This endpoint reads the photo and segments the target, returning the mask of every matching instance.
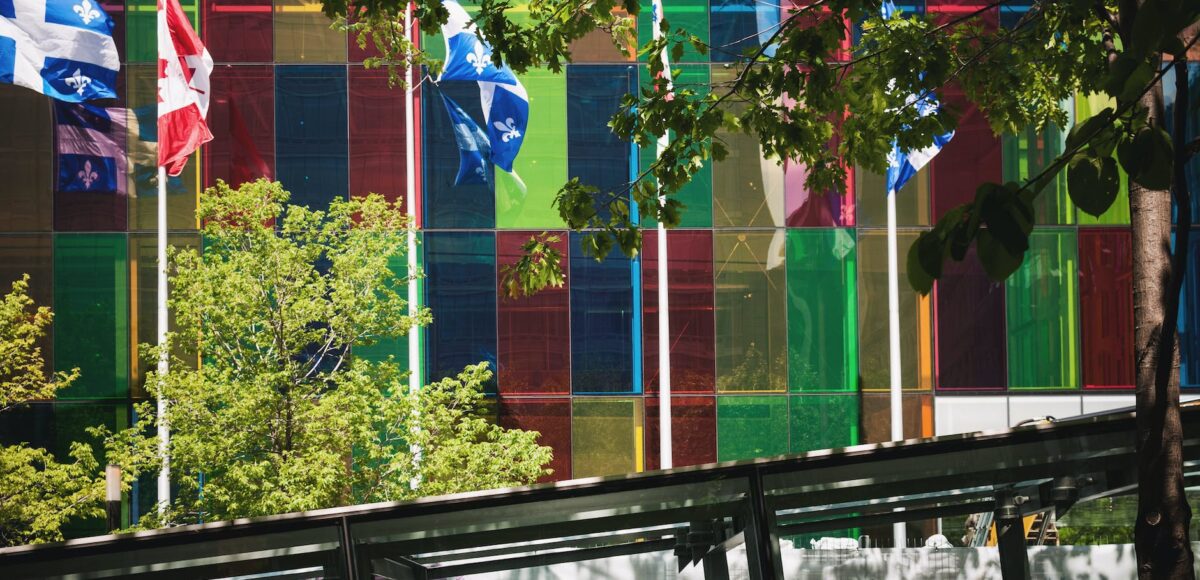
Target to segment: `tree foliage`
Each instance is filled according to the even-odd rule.
[[[72,520],[104,516],[105,483],[104,468],[90,442],[76,441],[71,443],[65,457],[56,458],[51,452],[24,443],[0,447],[0,546],[62,540],[62,527]],[[67,387],[79,377],[78,369],[56,373],[49,379],[45,373],[45,361],[38,346],[54,316],[48,307],[36,307],[28,294],[28,275],[13,283],[11,290],[0,302],[0,412],[10,412],[30,401],[52,399],[60,389]],[[152,466],[155,439],[140,435],[152,417],[144,405],[137,410],[145,419],[134,427],[114,433],[102,425],[88,428],[87,433],[103,447],[105,463],[122,467],[122,490],[128,491],[137,474]]]
[[[391,356],[379,361],[356,355],[354,349],[400,336],[432,320],[427,308],[410,317],[404,295],[409,278],[390,269],[389,260],[404,253],[409,222],[399,208],[377,195],[333,202],[325,212],[287,204],[289,194],[277,183],[262,180],[233,189],[221,182],[200,197],[205,248],[170,251],[171,306],[179,327],[167,343],[195,351],[201,363],[175,360],[166,376],[147,378],[153,393],[168,400],[166,418],[171,430],[169,457],[181,491],[169,519],[175,522],[235,518],[530,483],[545,473],[551,450],[536,444],[538,433],[500,428],[480,417],[481,386],[491,375],[484,365],[470,366],[458,375],[410,393],[405,373]]]

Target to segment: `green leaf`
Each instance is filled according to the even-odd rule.
[[[1119,191],[1119,174],[1116,162],[1112,157],[1095,158],[1084,155],[1078,155],[1071,160],[1068,169],[1068,192],[1071,199],[1080,209],[1092,216],[1100,216],[1112,205]]]
[[[1158,46],[1163,30],[1163,19],[1157,8],[1157,2],[1145,2],[1139,6],[1134,20],[1131,47],[1132,54],[1142,57],[1149,56],[1153,49]]]
[[[1111,123],[1114,115],[1114,109],[1111,107],[1106,107],[1080,124],[1076,124],[1070,131],[1065,142],[1065,150],[1069,151],[1088,142],[1100,133],[1101,128]]]
[[[999,282],[1006,280],[1009,276],[1019,268],[1023,260],[1024,252],[1014,254],[1008,251],[1005,246],[994,237],[989,230],[984,229],[979,232],[976,243],[977,247],[977,255],[985,271],[990,279]]]
[[[1136,157],[1140,163],[1136,173],[1127,168],[1131,179],[1144,187],[1155,190],[1163,190],[1169,188],[1171,184],[1174,159],[1173,146],[1170,136],[1162,129],[1154,127],[1146,127],[1139,131],[1132,140],[1131,150],[1127,153]]]
[[[923,232],[909,249],[906,260],[906,272],[908,280],[913,289],[923,295],[928,294],[932,289],[934,278],[922,265],[921,252],[921,247],[925,238],[931,237],[931,232]]]

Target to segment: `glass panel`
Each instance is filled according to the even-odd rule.
[[[1130,223],[1130,213],[1128,191],[1128,179],[1123,168],[1118,164],[1120,186],[1117,197],[1107,211],[1098,218],[1087,214],[1080,209],[1077,213],[1077,223],[1084,226],[1091,225],[1126,225]],[[1097,94],[1085,95],[1077,94],[1075,98],[1075,123],[1081,123],[1107,107],[1116,108],[1115,100],[1109,98],[1105,95]]]
[[[751,0],[711,0],[711,50],[710,54],[712,62],[728,62],[744,60],[745,56],[759,48],[775,31],[779,23],[779,8],[778,4]]]
[[[717,396],[717,403],[718,461],[727,461],[779,455],[789,453],[788,429],[788,397],[776,395],[761,396]]]
[[[1185,278],[1181,296],[1178,327],[1180,351],[1180,377],[1181,385],[1188,387],[1200,386],[1200,271],[1195,267],[1189,267],[1184,274]],[[1189,256],[1200,256],[1200,236],[1191,236]]]
[[[1067,131],[1054,126],[1050,126],[1038,133],[1030,127],[1015,135],[1002,135],[1003,181],[1022,183],[1039,174],[1062,153]],[[1075,222],[1075,209],[1067,194],[1065,171],[1060,171],[1053,181],[1034,200],[1036,224],[1067,225]]]
[[[583,234],[572,232],[570,236],[570,294],[571,312],[572,390],[575,394],[596,393],[627,393],[640,392],[640,385],[633,385],[633,304],[632,267],[629,259],[615,249],[601,262],[584,255],[582,249]]]
[[[347,193],[347,101],[346,68],[342,66],[293,66],[277,67],[275,113],[277,148],[277,177],[292,194],[291,203],[308,206],[314,209],[325,209],[332,198],[345,198]]]
[[[673,230],[668,235],[668,262],[671,383],[672,393],[712,393],[715,383],[713,253],[712,231],[691,231]],[[643,363],[646,393],[657,392],[659,383],[658,278],[657,230],[643,230],[642,272],[643,280]]]
[[[638,48],[636,38],[626,46],[627,54],[623,54],[614,43],[612,36],[606,32],[596,29],[570,44],[571,61],[577,63],[611,63],[632,61],[635,57]],[[629,14],[621,8],[614,8],[613,13],[620,17],[624,17]]]
[[[832,190],[824,192],[811,192],[805,184],[808,173],[808,169],[801,164],[789,161],[785,166],[785,197],[786,225],[790,227],[854,226],[855,220],[854,179],[853,170],[849,170],[844,187],[845,194]]]
[[[571,401],[567,398],[511,398],[501,396],[499,400],[499,424],[506,428],[540,432],[538,443],[553,448],[553,458],[547,467],[552,470],[552,474],[542,477],[539,482],[567,480],[571,478]]]
[[[816,395],[807,394],[790,396],[790,452],[795,453],[854,445],[859,442],[859,398],[858,394]]]
[[[344,63],[347,59],[347,37],[345,33],[330,29],[331,22],[322,12],[322,4],[307,0],[276,0],[274,5],[275,61],[281,63],[321,62],[336,63]]]
[[[938,389],[966,388],[991,388],[1002,389],[1006,386],[1005,351],[1005,299],[1004,286],[989,279],[978,259],[973,245],[962,262],[946,260],[942,277],[938,280],[935,295],[936,304]]]
[[[48,134],[54,135],[58,169],[47,174],[55,177],[54,188],[55,229],[61,231],[124,231],[127,226],[127,205],[129,166],[127,152],[127,124],[132,117],[124,107],[104,108],[54,101],[54,131]],[[40,199],[48,200],[47,196],[36,196]]]
[[[129,392],[129,340],[127,248],[125,236],[120,234],[60,235],[54,239],[54,346],[56,370],[63,371],[79,368],[82,376],[71,386],[59,392],[58,399],[125,398]]]
[[[503,394],[570,394],[571,374],[571,338],[569,301],[571,281],[569,278],[562,288],[549,287],[531,296],[510,299],[500,288],[498,307],[499,391]],[[497,234],[497,251],[500,268],[516,263],[523,253],[521,247],[535,232],[502,232]],[[562,254],[564,261],[568,260],[567,234],[558,233],[561,240],[553,246]]]
[[[862,417],[862,443],[878,443],[892,440],[891,431],[890,396],[886,393],[867,393],[861,393]],[[909,439],[934,436],[933,402],[933,396],[925,394],[904,394],[901,400],[904,438]]]
[[[1026,253],[1023,265],[1007,281],[1007,309],[1009,385],[1013,388],[1078,388],[1078,307],[1076,294],[1077,248],[1076,235],[1073,230],[1036,230],[1030,237],[1030,248]]]
[[[601,193],[623,191],[629,182],[632,145],[617,138],[607,124],[618,109],[621,99],[636,89],[637,73],[636,67],[621,65],[568,65],[567,70],[567,132],[568,176],[579,179],[581,183],[598,188]],[[627,192],[621,197],[628,198]]]
[[[672,453],[673,468],[716,462],[716,411],[715,398],[710,396],[671,397]],[[646,397],[646,457],[648,470],[660,469],[659,399],[655,397]]]
[[[125,15],[125,26],[126,48],[123,61],[129,63],[154,63],[157,59],[157,0],[126,0]],[[180,4],[195,31],[203,35],[204,31],[199,24],[198,0],[180,0]]]
[[[709,40],[709,0],[673,0],[664,4],[664,16],[671,30],[684,29],[689,33],[697,36],[707,44]],[[639,47],[651,41],[653,37],[652,23],[649,14],[649,3],[642,6],[642,17],[637,20],[638,43]],[[679,62],[709,62],[709,56],[699,54],[690,43],[684,43],[684,53]],[[647,57],[643,55],[640,60],[645,61]],[[672,59],[672,67],[676,63]]]
[[[421,111],[424,116],[422,148],[420,152],[424,174],[422,207],[424,212],[423,226],[429,228],[491,228],[495,226],[495,196],[491,187],[480,184],[455,185],[459,164],[459,150],[452,135],[454,130],[440,94],[449,97],[482,128],[484,123],[477,82],[442,82],[436,89],[427,84]]]
[[[157,343],[157,236],[153,234],[132,234],[129,239],[130,285],[132,291],[130,295],[130,351],[131,393],[134,398],[146,397],[145,385],[146,373],[153,368],[153,361],[147,361],[140,345]],[[168,243],[175,248],[199,248],[201,236],[193,234],[180,234],[168,236]],[[173,353],[184,361],[197,361],[197,355],[181,348],[176,348]],[[169,313],[168,327],[171,332],[175,331],[175,313],[172,309]]]
[[[1200,222],[1200,199],[1194,193],[1200,190],[1200,156],[1193,154],[1187,164],[1185,171],[1190,190],[1193,194],[1192,199],[1192,209],[1193,223]],[[1169,132],[1173,135],[1173,112],[1176,104],[1175,77],[1173,67],[1169,67],[1162,81],[1165,123]],[[1192,107],[1189,111],[1195,111],[1200,110],[1200,62],[1187,62],[1189,94]],[[1185,133],[1185,142],[1192,142],[1200,136],[1200,115],[1191,112],[1187,118],[1187,129]]]
[[[984,10],[984,13],[976,18],[989,25],[994,29],[999,23],[999,12],[997,8],[988,6],[993,3],[983,0],[926,0],[926,12],[936,23],[941,24]]]
[[[857,391],[858,376],[856,250],[854,230],[834,229],[816,230],[789,230],[787,234],[788,280],[788,354],[789,386],[792,391]]]
[[[890,383],[890,364],[886,233],[881,231],[865,231],[859,230],[859,303],[858,314],[859,326],[860,386],[867,390],[888,390]],[[922,296],[913,291],[907,279],[905,260],[900,260],[899,268],[901,359],[901,383],[904,389],[928,389],[932,387],[931,327],[931,302],[929,296]],[[898,247],[901,256],[905,255],[917,236],[915,231],[898,232]]]
[[[1081,339],[1083,383],[1086,388],[1134,388],[1134,379],[1132,253],[1130,231],[1122,229],[1080,229],[1079,234],[1079,278]],[[1181,352],[1186,352],[1185,342],[1181,340]]]
[[[37,306],[53,307],[53,266],[52,239],[50,234],[38,235],[0,235],[0,296],[8,294],[11,290],[12,283],[28,273],[29,276],[29,295]],[[47,373],[53,370],[53,338],[52,327],[38,343],[45,361]],[[4,416],[0,412],[0,420]]]
[[[520,152],[513,165],[514,172],[521,177],[525,185],[524,190],[505,172],[496,170],[496,219],[498,228],[561,228],[565,225],[553,203],[557,193],[567,180],[567,152],[563,145],[568,142],[567,129],[567,82],[564,75],[551,73],[547,70],[531,70],[519,77],[528,94],[535,114],[531,115]]]
[[[712,163],[707,163],[693,176],[694,177],[673,196],[686,207],[681,213],[680,227],[712,227],[712,204],[713,200]],[[677,67],[671,64],[678,73],[672,85],[680,90],[689,89],[701,95],[709,93],[709,65],[681,65]],[[656,147],[641,147],[639,151],[640,172],[648,170],[656,158],[657,152]],[[648,212],[642,212],[642,224],[647,227],[657,226],[656,216]],[[643,88],[649,87],[648,67],[640,66],[640,81]]]
[[[572,477],[576,478],[644,471],[643,441],[644,436],[641,398],[577,398],[572,401],[573,414],[572,423]]]
[[[263,177],[271,178],[275,173],[275,149],[274,90],[263,90],[274,85],[273,66],[217,66],[212,76],[212,89],[215,96],[211,102],[209,114],[209,127],[215,139],[205,146],[205,185],[211,187],[219,178],[234,186]]]
[[[155,65],[125,66],[127,89],[127,100],[133,114],[128,118],[127,149],[132,172],[129,189],[133,197],[129,204],[129,229],[134,230],[156,230],[158,197],[157,178],[157,74]],[[195,213],[199,189],[199,169],[198,154],[193,153],[179,176],[168,178],[167,188],[168,204],[168,227],[173,230],[197,230]]]
[[[977,187],[986,182],[999,182],[1002,176],[1000,140],[994,136],[987,120],[975,104],[967,100],[961,89],[955,86],[943,90],[943,100],[947,106],[962,112],[954,137],[931,162],[932,193],[934,220],[938,219],[948,211],[974,199]]]
[[[54,124],[51,101],[43,96],[22,87],[3,85],[0,89],[0,126],[4,127],[5,138],[0,141],[0,174],[5,181],[0,190],[0,203],[5,208],[0,214],[0,231],[47,231],[51,229],[54,164],[53,153],[53,132],[47,129]]]
[[[785,238],[783,229],[772,233],[717,233],[715,237],[716,287],[717,386],[719,391],[782,391],[786,389],[787,375],[786,365],[787,347],[785,264],[783,257]]]
[[[272,61],[272,0],[205,0],[204,5],[204,42],[215,62],[247,62],[268,63]]]
[[[377,192],[390,201],[408,198],[406,179],[406,117],[404,107],[404,91],[401,87],[392,88],[388,86],[388,71],[384,68],[370,70],[355,66],[349,68],[349,164],[350,194],[354,196]]]
[[[492,370],[496,370],[496,315],[497,303],[496,284],[496,251],[494,234],[487,232],[427,232],[425,236],[425,258],[427,266],[426,299],[434,317],[433,323],[426,328],[427,344],[426,361],[430,382],[457,375],[467,365],[487,362]],[[486,386],[488,392],[495,392],[495,377]]]
[[[125,0],[99,0],[99,4],[114,22],[113,35],[114,43],[118,51],[119,59],[121,63],[127,63],[126,52],[126,11]]]
[[[857,194],[856,217],[859,226],[886,226],[886,182],[884,176],[869,172],[861,168],[856,168],[854,175]],[[930,225],[930,169],[926,167],[917,173],[898,193],[896,201],[897,209],[897,226],[923,226]]]
[[[756,137],[740,132],[733,133],[722,131],[716,135],[728,148],[728,155],[723,161],[713,163],[714,224],[718,227],[747,226],[782,227],[784,223],[784,170],[776,161],[764,159]],[[714,65],[710,76],[714,84],[733,80],[736,71]]]
[[[400,336],[379,338],[371,338],[377,341],[371,344],[356,344],[353,348],[353,355],[372,361],[383,361],[391,357],[393,361],[403,371],[409,371],[409,334]],[[398,278],[405,279],[408,274],[408,256],[406,252],[389,257],[389,268]],[[418,271],[422,270],[422,250],[420,246],[422,234],[418,231],[417,238],[418,245],[416,249]],[[423,296],[424,279],[420,277],[417,281],[417,291],[418,297]],[[420,335],[424,334],[424,328],[409,332],[416,332]],[[423,335],[418,337],[418,345],[423,341]],[[407,294],[402,292],[402,298],[407,299]]]

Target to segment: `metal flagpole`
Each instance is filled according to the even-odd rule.
[[[896,197],[899,192],[887,191],[887,232],[888,278],[889,343],[890,365],[890,398],[891,440],[896,441],[904,439],[902,404],[901,369],[901,350],[899,315],[898,250],[896,224]],[[906,524],[902,521],[893,525],[895,547],[904,547],[902,543],[906,535]]]
[[[671,386],[669,303],[668,271],[667,266],[668,255],[667,232],[663,221],[659,218],[657,229],[657,282],[659,385],[659,431],[660,469],[669,469],[673,467],[671,408]],[[657,41],[662,36],[661,23],[664,14],[662,0],[653,0],[654,19],[652,26],[653,39]],[[661,52],[663,71],[663,77],[667,85],[667,91],[671,90],[671,71],[667,50]],[[658,138],[656,150],[656,159],[660,158],[669,144],[669,134],[665,132]],[[660,194],[660,204],[665,204],[665,197]]]
[[[422,385],[420,347],[420,327],[415,323],[419,308],[419,284],[415,276],[418,266],[416,224],[416,193],[415,127],[414,94],[417,77],[414,73],[412,58],[406,58],[405,68],[406,82],[405,94],[406,154],[406,214],[409,219],[409,229],[407,233],[407,269],[409,278],[407,288],[407,298],[408,314],[414,322],[408,333],[409,390],[411,394],[417,393]],[[413,42],[413,6],[410,1],[406,7],[404,26],[406,38]],[[409,446],[413,458],[414,468],[419,465],[422,455],[420,446],[414,443]],[[410,479],[410,487],[415,490],[420,484],[419,472]]]
[[[165,345],[168,327],[167,290],[167,174],[165,166],[158,166],[158,203],[157,260],[158,264],[157,279],[157,343],[161,349]],[[165,514],[170,502],[170,473],[168,456],[170,433],[166,418],[167,401],[160,389],[157,402],[159,449],[162,462],[157,484],[158,508],[160,515]],[[169,369],[168,353],[164,350],[160,350],[157,368],[157,374],[160,386]]]

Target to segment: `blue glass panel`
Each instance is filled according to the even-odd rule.
[[[434,321],[427,329],[427,369],[429,381],[436,381],[449,376],[454,376],[467,365],[487,361],[494,373],[497,361],[497,303],[495,234],[490,232],[427,232],[425,236],[426,291],[427,305],[433,313]],[[489,393],[495,393],[495,378],[486,387]]]
[[[1180,382],[1182,387],[1200,387],[1200,273],[1197,266],[1200,255],[1200,237],[1193,233],[1189,239],[1189,258],[1191,262],[1186,270],[1183,288],[1181,292],[1178,321],[1178,341],[1180,353]]]
[[[346,71],[344,66],[277,66],[276,71],[276,172],[278,180],[292,193],[291,202],[323,210],[333,198],[346,198],[348,191],[347,157],[348,152]]]
[[[439,93],[447,95],[482,128],[484,124],[478,85],[473,82],[443,82],[440,87],[426,91],[421,109],[424,116],[422,162],[424,169],[424,227],[429,229],[446,228],[495,228],[495,196],[493,187],[476,184],[455,185],[459,164],[459,153],[449,115]]]
[[[1187,127],[1185,139],[1188,143],[1200,137],[1200,115],[1194,113],[1200,105],[1200,62],[1187,62],[1189,97],[1193,112],[1187,116]],[[1200,223],[1200,195],[1196,194],[1200,191],[1200,155],[1192,155],[1185,170],[1186,176],[1192,196],[1192,223]],[[1167,130],[1173,133],[1173,113],[1176,101],[1175,78],[1173,67],[1170,67],[1163,78],[1163,97]],[[1177,221],[1177,217],[1173,216],[1173,221]]]
[[[633,292],[630,261],[616,249],[601,262],[584,255],[582,249],[582,234],[571,232],[570,237],[570,275],[572,378],[572,391],[576,394],[604,394],[641,392],[633,384]]]
[[[634,91],[637,80],[637,69],[631,65],[569,65],[567,71],[568,111],[568,173],[571,178],[579,178],[582,183],[596,187],[602,192],[620,190],[629,183],[631,145],[617,138],[611,131],[607,124],[616,111],[623,96]]]
[[[778,4],[756,0],[712,0],[710,21],[711,57],[713,62],[731,62],[741,60],[747,52],[755,50],[775,32],[779,23],[779,9]]]

